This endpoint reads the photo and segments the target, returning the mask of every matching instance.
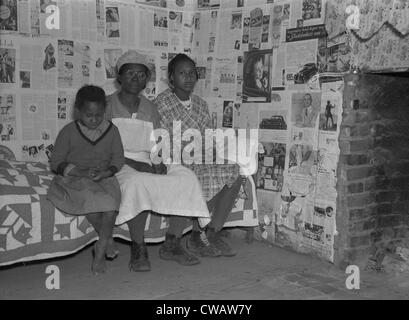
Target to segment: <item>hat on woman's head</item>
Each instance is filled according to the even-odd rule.
[[[141,54],[134,50],[129,50],[126,52],[121,56],[119,58],[116,65],[117,72],[119,72],[122,66],[126,64],[140,64],[146,66],[151,73],[153,68],[152,64],[147,61],[146,56]]]

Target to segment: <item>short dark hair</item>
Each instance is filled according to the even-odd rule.
[[[106,101],[106,97],[105,92],[101,87],[92,85],[85,85],[79,89],[76,95],[74,107],[78,110],[81,110],[85,102],[94,102],[102,104],[105,108],[107,102]]]
[[[171,79],[171,78],[174,73],[176,65],[181,62],[183,61],[187,61],[192,63],[195,69],[196,73],[196,78],[199,79],[199,75],[198,74],[196,65],[195,61],[185,54],[178,53],[168,64],[168,79],[170,83]]]

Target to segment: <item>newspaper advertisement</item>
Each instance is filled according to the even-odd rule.
[[[49,16],[49,13],[47,9],[50,5],[58,6],[56,1],[48,0],[40,0],[40,4],[39,7],[40,11],[38,15],[39,21],[39,34],[41,35],[50,36],[54,36],[56,30],[47,27],[46,22]]]
[[[80,87],[91,82],[90,73],[91,75],[91,48],[89,44],[70,40],[58,40],[58,86],[62,88],[67,88]]]
[[[96,19],[97,37],[97,41],[100,42],[105,41],[106,37],[105,28],[106,19],[105,21],[105,12],[104,8],[105,2],[104,0],[96,0]]]
[[[200,96],[205,97],[211,96],[212,66],[213,67],[213,56],[200,56],[196,58],[196,63],[198,76],[198,80],[195,86],[195,94]]]
[[[63,127],[74,119],[74,112],[73,107],[74,109],[75,96],[76,92],[74,91],[64,91],[60,90],[58,93],[57,102],[57,129],[59,130],[63,128]]]
[[[241,53],[242,27],[242,11],[219,11],[220,19],[219,26],[218,30],[222,30],[224,32],[220,34],[217,40],[217,54],[229,54],[233,52]]]
[[[5,87],[7,88],[14,87],[17,82],[16,75],[16,49],[12,47],[0,47],[0,87]]]
[[[192,53],[193,40],[194,32],[194,20],[195,14],[192,12],[184,12],[182,17],[183,17],[182,35],[183,43],[183,52],[188,53]]]
[[[307,83],[317,71],[318,39],[309,39],[311,40],[306,40],[291,42],[286,43],[286,85],[291,87],[292,86]]]
[[[14,33],[18,31],[18,27],[19,19],[17,19],[22,17],[18,13],[19,9],[23,9],[21,5],[17,6],[17,0],[9,0],[7,1],[1,1],[0,18],[0,33]]]
[[[244,79],[243,84],[243,102],[271,102],[270,85],[271,81],[270,72],[271,70],[272,50],[256,50],[254,51],[250,51],[244,52],[244,56],[243,75]]]
[[[184,51],[184,47],[183,24],[183,14],[182,12],[174,11],[169,11],[168,22],[169,20],[169,46],[170,50],[177,52],[182,52]]]
[[[323,256],[329,258],[332,262],[333,256],[333,252],[334,236],[336,231],[335,224],[335,216],[336,212],[335,203],[329,201],[319,200],[315,200],[313,204],[309,204],[305,209],[304,219],[303,238],[302,244],[307,248],[316,250]]]
[[[16,96],[13,94],[8,94],[2,93],[0,96],[0,140],[1,142],[5,141],[16,140],[17,133],[16,130],[17,129],[16,124]]]
[[[249,50],[256,49],[260,49],[261,47],[262,23],[263,25],[263,10],[260,8],[256,8],[250,11],[250,19],[249,44]]]
[[[194,22],[193,48],[193,52],[200,54],[206,54],[215,52],[216,40],[216,35],[218,28],[217,29],[219,19],[218,18],[218,11],[203,11],[196,14]]]
[[[240,8],[244,7],[244,0],[223,0],[222,2],[221,0],[220,7],[221,9],[225,9]]]
[[[31,10],[30,5],[31,7],[31,1],[27,0],[23,0],[25,1],[19,1],[18,4],[18,8],[17,13],[18,11],[18,17],[17,19],[18,25],[17,29],[20,34],[30,34],[31,30]]]
[[[260,105],[259,112],[259,120],[260,118],[259,126],[259,132],[260,140],[264,141],[268,141],[274,139],[278,141],[287,142],[287,132],[288,125],[287,125],[289,117],[288,113],[288,109],[274,109],[270,107],[266,108]]]
[[[279,47],[281,43],[285,41],[284,35],[285,29],[289,26],[290,8],[290,3],[281,3],[273,6],[270,14],[272,22],[270,28],[272,44],[272,48],[275,49]]]
[[[242,98],[243,94],[242,91],[244,78],[243,80],[243,55],[242,57],[241,55],[237,57],[237,69],[236,88],[236,100],[242,102]]]
[[[316,128],[319,121],[318,120],[321,108],[321,92],[316,92],[311,91],[307,92],[295,92],[292,94],[291,105],[291,120],[293,124],[297,127],[302,128]]]
[[[220,8],[220,4],[221,0],[198,0],[197,7],[200,10],[207,10],[216,9]]]
[[[208,104],[209,114],[211,118],[211,125],[212,129],[220,128],[222,127],[223,119],[223,101],[222,99],[214,98],[208,98],[206,100]]]
[[[236,57],[228,57],[224,58],[220,57],[215,57],[213,65],[213,74],[212,86],[213,96],[221,98],[230,98],[234,99],[236,95],[236,69]]]
[[[27,140],[22,146],[21,150],[22,160],[22,161],[43,162],[49,162],[51,157],[51,154],[53,149],[53,145],[52,143],[48,141],[40,142],[33,142],[29,143]]]
[[[286,54],[285,45],[281,45],[278,49],[274,50],[273,49],[273,53],[272,84],[272,89],[273,91],[278,90],[284,90],[286,85]]]
[[[107,80],[112,80],[116,79],[116,64],[119,58],[122,54],[122,49],[112,48],[107,48],[109,49],[104,49],[104,55],[105,75]]]
[[[258,129],[259,125],[259,107],[260,105],[256,103],[245,103],[247,104],[242,104],[240,108],[239,123],[240,128],[251,129]]]
[[[21,94],[22,132],[22,140],[55,140],[57,133],[57,98],[56,94],[30,94]]]
[[[269,142],[261,141],[264,150],[264,154],[259,154],[258,168],[256,186],[259,189],[267,190],[275,192],[281,192],[283,187],[284,181],[284,176],[286,153],[286,143]]]
[[[57,84],[57,43],[54,41],[45,41],[25,42],[20,45],[20,88],[43,89],[55,89]]]
[[[120,43],[121,30],[120,29],[120,23],[119,8],[118,6],[108,5],[105,8],[106,33],[107,42],[110,44],[119,45]]]

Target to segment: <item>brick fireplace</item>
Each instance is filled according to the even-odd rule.
[[[360,73],[347,75],[345,80],[342,124],[340,128],[339,144],[341,153],[338,167],[337,234],[335,241],[335,263],[341,266],[355,264],[364,267],[371,258],[381,260],[385,252],[394,250],[397,245],[409,245],[409,77],[405,76]]]

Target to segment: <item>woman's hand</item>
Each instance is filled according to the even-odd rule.
[[[89,178],[94,181],[97,182],[101,180],[112,176],[112,174],[111,170],[101,170],[96,168],[92,168],[90,169],[89,170]]]
[[[154,171],[155,175],[156,174],[166,175],[167,173],[167,168],[165,164],[161,163],[157,165],[153,164],[152,164]]]

